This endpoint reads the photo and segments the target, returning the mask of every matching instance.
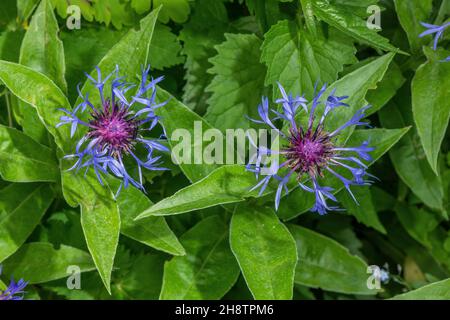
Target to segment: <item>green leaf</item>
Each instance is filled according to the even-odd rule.
[[[277,299],[292,299],[293,291],[295,267],[297,262],[297,251],[294,240],[287,229],[278,219],[272,209],[253,206],[255,205],[239,205],[232,217],[230,229],[230,242],[232,250],[238,262],[249,288],[255,299],[264,299],[268,300]]]
[[[65,126],[57,129],[56,126],[60,121],[61,112],[57,109],[62,108],[71,109],[69,102],[64,94],[55,84],[55,83],[46,76],[25,66],[5,61],[0,61],[0,79],[11,92],[24,102],[36,108],[39,117],[49,132],[53,135],[58,146],[63,150],[68,150],[70,147],[69,139],[70,135],[70,126]]]
[[[165,129],[166,135],[169,140],[169,144],[172,151],[172,159],[176,159],[177,163],[180,163],[180,167],[187,178],[191,181],[197,181],[206,176],[219,166],[216,164],[207,164],[200,160],[196,160],[198,151],[201,158],[203,150],[211,143],[208,141],[204,141],[202,132],[213,128],[209,123],[182,103],[177,100],[166,91],[158,87],[157,96],[157,102],[169,101],[163,108],[156,109],[155,113],[162,118],[160,121],[163,125]],[[174,146],[186,144],[190,158],[186,164],[182,159],[178,159],[178,153],[174,151]],[[181,137],[174,137],[174,133],[182,133]]]
[[[391,299],[395,300],[450,300],[450,279],[446,279],[438,282],[433,283],[412,291],[396,296]]]
[[[412,191],[420,199],[428,206],[435,209],[442,210],[444,193],[443,192],[442,183],[439,177],[434,173],[426,159],[423,149],[421,148],[419,138],[415,129],[406,135],[399,143],[396,148],[392,149],[389,154],[396,171],[402,180]],[[410,106],[407,101],[401,101],[400,104],[393,103],[380,111],[379,115],[382,125],[387,128],[396,128],[411,125],[413,121]]]
[[[414,206],[409,206],[405,204],[401,203],[397,203],[394,208],[394,210],[399,220],[402,225],[406,230],[410,236],[419,242],[427,248],[431,249],[432,245],[429,239],[428,235],[438,226],[439,222],[433,213],[430,212],[423,208],[419,209]]]
[[[200,299],[213,300],[222,298],[235,283],[239,275],[239,269],[228,244],[228,228],[218,216],[213,216],[203,220],[183,235],[180,239],[182,244],[186,250],[186,256],[179,257],[175,257],[165,264],[162,291],[161,289],[160,299],[167,299],[176,300],[187,299],[195,300]]]
[[[400,23],[407,35],[411,48],[414,53],[420,53],[421,47],[427,43],[428,38],[419,38],[418,35],[424,31],[424,27],[419,22],[426,22],[431,14],[433,7],[433,0],[394,0],[395,7]]]
[[[64,52],[66,59],[66,63],[68,88],[70,101],[74,101],[78,98],[77,85],[86,80],[85,72],[92,70],[112,47],[123,37],[126,32],[109,29],[105,27],[96,26],[95,28],[87,26],[75,31],[62,31],[61,36],[64,46]]]
[[[57,250],[51,243],[37,242],[24,244],[13,256],[12,256],[2,263],[4,269],[4,273],[9,276],[14,275],[15,279],[23,279],[31,284],[42,283],[68,277],[73,274],[68,271],[68,267],[73,266],[79,267],[81,272],[85,272],[95,270],[95,267],[90,256],[87,252],[69,246],[61,245]]]
[[[450,72],[450,64],[437,62],[438,58],[430,48],[425,48],[425,52],[429,57],[429,61],[419,67],[412,82],[412,104],[414,119],[427,158],[434,172],[438,173],[437,165],[440,148],[445,135],[450,117],[450,102],[449,104],[450,95],[448,89],[450,85],[450,79],[448,75]]]
[[[162,5],[161,13],[159,19],[161,22],[165,23],[169,22],[169,18],[170,19],[177,23],[182,23],[187,20],[190,13],[190,8],[188,0],[153,0],[153,7],[157,8]]]
[[[30,25],[25,35],[22,43],[19,62],[23,65],[27,66],[34,70],[46,75],[64,92],[67,90],[67,84],[65,80],[65,64],[63,44],[58,36],[59,29],[57,21],[54,15],[52,7],[48,0],[42,0],[32,18]]]
[[[368,165],[369,166],[375,162],[389,150],[408,132],[409,128],[388,130],[386,129],[379,129],[359,130],[355,131],[346,144],[348,146],[355,146],[360,145],[365,141],[370,141],[370,145],[376,149],[370,153],[373,159]],[[300,214],[307,212],[313,205],[315,200],[313,194],[306,192],[299,188],[289,193],[289,195],[281,200],[279,209],[277,213],[283,220],[288,220],[292,219]],[[341,181],[332,177],[327,176],[322,184],[328,186],[335,188],[334,193],[337,193],[344,188]],[[355,190],[359,187],[351,189]]]
[[[213,66],[208,60],[217,53],[214,46],[219,44],[225,40],[224,35],[229,26],[226,8],[221,1],[199,0],[195,2],[194,12],[180,33],[179,38],[184,44],[182,52],[186,57],[186,61],[185,65],[186,73],[185,77],[186,83],[183,89],[183,102],[191,108],[196,110],[200,115],[205,113],[207,105],[207,99],[211,96],[205,89],[212,80],[214,76],[206,72]]]
[[[372,198],[371,193],[369,187],[358,187],[353,189],[352,191],[355,197],[359,201],[356,203],[346,190],[340,191],[337,195],[337,200],[341,203],[348,213],[352,215],[360,222],[366,225],[375,229],[384,234],[386,234],[386,230],[379,220]]]
[[[367,104],[365,100],[366,95],[370,89],[376,89],[378,83],[382,80],[388,69],[393,59],[395,54],[391,53],[388,53],[363,66],[333,83],[323,95],[326,96],[336,89],[335,95],[340,96],[350,96],[345,102],[350,105],[350,107],[337,110],[338,111],[332,113],[327,117],[326,128],[329,132],[336,129],[351,119],[351,118],[362,106]],[[339,142],[344,142],[350,136],[354,129],[354,127],[346,130],[347,134],[341,133],[338,138]]]
[[[400,67],[394,62],[392,62],[386,72],[382,80],[377,84],[377,88],[373,90],[368,91],[366,97],[367,100],[372,107],[366,111],[368,115],[374,114],[387,104],[396,94],[398,90],[402,87],[406,80],[403,76]]]
[[[361,258],[351,255],[348,250],[337,242],[320,234],[299,226],[289,224],[289,228],[296,242],[298,253],[298,262],[295,274],[295,283],[314,288],[319,288],[324,290],[349,294],[367,295],[376,294],[378,291],[368,289],[367,285],[367,281],[370,275],[367,271],[367,265]]]
[[[23,39],[20,51],[19,63],[45,75],[55,83],[63,92],[67,92],[67,84],[65,78],[65,61],[63,45],[58,36],[59,30],[58,23],[54,14],[52,4],[47,0],[42,0],[32,18],[30,25]],[[36,110],[22,101],[19,101],[19,109],[23,119],[22,123],[23,131],[37,141],[44,144],[49,145],[47,130],[39,118]],[[29,3],[34,1],[28,1]]]
[[[287,20],[284,20],[275,25],[266,33],[262,48],[261,60],[267,65],[268,69],[265,81],[265,85],[274,85],[278,82],[282,84],[287,92],[291,93],[295,96],[304,94],[308,97],[313,96],[315,84],[319,81],[317,85],[320,87],[325,83],[333,83],[337,78],[338,73],[342,71],[345,64],[350,64],[356,62],[355,54],[356,50],[353,44],[339,34],[331,30],[332,34],[327,38],[320,36],[314,36],[306,30],[299,29],[295,23]],[[278,87],[274,86],[274,90],[278,95]]]
[[[52,190],[48,185],[42,184],[12,184],[0,191],[0,262],[8,257],[20,248],[33,231],[54,199],[54,195]]]
[[[15,129],[0,125],[0,174],[6,181],[21,182],[32,182],[41,181],[56,182],[59,178],[59,168],[54,154],[52,150],[38,143],[23,133]]]
[[[254,174],[245,170],[245,165],[226,165],[220,167],[203,179],[196,182],[178,191],[172,196],[166,198],[142,212],[136,219],[141,219],[150,216],[161,216],[178,214],[206,208],[221,204],[233,203],[243,201],[249,193],[249,189],[256,184]]]
[[[28,19],[39,3],[39,0],[17,0],[17,6],[18,18],[19,18],[21,22],[23,22]]]
[[[389,43],[389,40],[381,36],[374,30],[367,27],[367,23],[365,19],[357,15],[358,12],[355,9],[355,3],[353,2],[330,0],[311,0],[313,11],[314,13],[319,19],[336,28],[359,41],[373,47],[386,51],[400,51]],[[361,5],[360,9],[366,10],[367,6]]]
[[[149,56],[149,61],[152,67],[152,68],[161,70],[184,62],[183,56],[180,56],[181,46],[178,40],[176,35],[172,33],[170,28],[164,25],[160,24],[156,24],[151,44],[151,48]]]
[[[131,186],[122,190],[120,196],[116,198],[121,218],[121,233],[135,240],[159,250],[166,252],[173,255],[184,255],[185,251],[175,235],[170,229],[163,217],[149,217],[135,222],[137,215],[147,208],[152,205],[151,201],[139,190]],[[115,179],[108,183],[112,186],[114,190],[118,188],[119,184],[119,180]]]
[[[151,254],[140,254],[131,260],[129,270],[118,270],[119,274],[114,276],[114,281],[112,287],[112,294],[115,299],[125,300],[158,300],[162,284],[162,277],[164,266],[165,258],[163,255]]]
[[[150,45],[154,31],[155,25],[159,11],[159,7],[140,21],[140,30],[131,29],[118,43],[111,48],[98,64],[98,66],[105,76],[114,70],[118,64],[121,75],[125,76],[125,80],[130,81],[135,80],[135,76],[141,72],[141,67],[147,65],[149,62]],[[95,105],[99,105],[101,100],[97,88],[87,79],[81,90],[83,94],[89,93],[90,102]],[[95,78],[97,77],[97,71],[93,70],[90,75]],[[112,79],[105,83],[105,89],[110,86]],[[79,96],[76,103],[77,105],[83,101]]]
[[[214,78],[206,90],[213,94],[208,100],[209,107],[205,119],[210,122],[213,126],[223,130],[233,128],[248,128],[250,123],[246,116],[252,117],[256,117],[257,113],[257,107],[261,100],[264,90],[265,67],[260,62],[260,51],[261,41],[256,35],[240,34],[225,34],[226,41],[215,47],[219,54],[210,60],[214,67],[207,71],[216,76]]]
[[[109,188],[102,186],[91,169],[86,175],[63,171],[63,190],[65,198],[71,205],[81,204],[81,223],[88,248],[91,254],[97,269],[108,292],[110,292],[110,282],[114,259],[119,239],[120,227],[120,216],[118,207]]]

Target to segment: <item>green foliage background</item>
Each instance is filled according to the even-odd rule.
[[[26,299],[446,299],[450,299],[450,233],[449,214],[450,162],[448,125],[450,114],[450,63],[437,62],[450,55],[447,33],[436,51],[431,50],[432,37],[418,38],[423,29],[419,22],[442,24],[450,17],[450,0],[91,0],[1,0],[0,7],[0,260],[3,270],[0,292],[11,276],[29,281]],[[273,187],[261,197],[247,191],[255,184],[255,178],[240,165],[170,165],[171,172],[146,174],[146,195],[130,186],[114,201],[113,193],[119,182],[110,177],[103,188],[92,173],[76,175],[65,170],[71,165],[60,158],[75,147],[67,128],[56,129],[60,114],[56,110],[77,105],[77,83],[83,83],[82,92],[93,92],[91,84],[85,82],[84,72],[92,73],[96,64],[106,73],[118,65],[130,81],[146,63],[151,63],[153,76],[166,75],[157,97],[162,101],[171,98],[167,106],[158,110],[169,137],[175,129],[183,128],[193,133],[193,121],[202,121],[204,128],[249,128],[261,96],[278,97],[276,81],[294,94],[303,94],[311,101],[315,84],[327,83],[341,95],[349,95],[350,108],[334,114],[330,125],[335,128],[346,121],[355,110],[370,102],[369,119],[373,128],[348,132],[341,142],[354,145],[368,139],[376,147],[370,172],[381,179],[373,187],[354,188],[359,205],[338,187],[336,195],[345,211],[321,216],[309,212],[313,199],[298,188],[282,199],[279,211],[273,211]],[[367,286],[369,264],[389,269],[391,279],[375,291]],[[75,265],[82,271],[80,291],[67,289],[67,267]],[[381,7],[381,31],[367,28],[368,6]],[[70,4],[81,8],[81,29],[70,30],[66,24]],[[339,186],[329,178],[328,185]]]

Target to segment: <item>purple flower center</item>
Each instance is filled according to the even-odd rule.
[[[313,177],[322,176],[321,172],[323,167],[326,167],[328,161],[333,154],[333,145],[331,142],[330,136],[319,128],[318,127],[315,131],[309,130],[305,132],[302,129],[297,131],[293,130],[290,131],[289,143],[288,147],[284,150],[290,168],[299,173],[299,179],[303,173],[306,173]]]
[[[91,139],[98,139],[98,144],[101,148],[110,150],[112,155],[130,151],[138,131],[139,121],[133,119],[128,107],[124,106],[119,107],[116,101],[112,106],[110,101],[106,100],[101,111],[94,110],[91,114],[94,119],[89,122],[90,130],[88,134]]]

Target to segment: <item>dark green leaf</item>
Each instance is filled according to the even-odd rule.
[[[235,283],[239,275],[239,269],[228,244],[228,228],[218,216],[213,216],[203,220],[183,235],[180,240],[186,251],[186,256],[172,258],[165,266],[164,271],[163,285],[160,297],[160,299],[170,299],[174,300],[189,299],[206,299],[210,300],[222,298],[225,294]]]
[[[52,150],[38,143],[23,133],[15,129],[0,125],[0,174],[6,181],[21,182],[30,182],[41,181],[56,182],[59,178],[59,170],[55,155]]]
[[[40,184],[12,184],[0,191],[0,262],[4,260],[20,248],[33,231],[38,224],[53,200],[54,196],[53,192],[48,185]]]

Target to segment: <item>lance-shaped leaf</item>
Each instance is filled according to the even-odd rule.
[[[427,159],[435,173],[438,173],[437,165],[440,148],[445,135],[450,117],[450,92],[448,89],[450,86],[450,64],[438,62],[439,57],[429,48],[425,48],[425,52],[430,59],[417,70],[412,83],[412,104],[414,119]]]
[[[297,263],[297,249],[293,238],[286,227],[280,221],[272,209],[247,204],[238,206],[232,217],[230,229],[230,242],[232,250],[239,264],[247,284],[255,299],[292,299],[293,291],[295,267]]]
[[[32,284],[42,283],[63,278],[70,276],[75,272],[85,272],[95,270],[95,266],[89,254],[82,250],[70,246],[62,245],[56,250],[51,243],[37,242],[24,244],[14,255],[13,255],[2,263],[5,275],[14,276],[15,280],[21,278]]]
[[[434,173],[429,164],[420,143],[416,128],[413,128],[404,138],[400,140],[398,145],[391,150],[389,154],[395,169],[397,173],[405,184],[411,189],[414,194],[428,206],[433,209],[442,210],[444,194],[441,178]],[[399,103],[393,103],[381,111],[379,115],[382,125],[388,129],[402,127],[413,124],[410,104],[406,101],[399,101]]]
[[[157,8],[140,21],[140,29],[136,30],[132,29],[114,46],[107,53],[101,60],[98,65],[104,76],[115,70],[116,66],[119,66],[121,75],[125,75],[125,80],[135,82],[136,76],[142,72],[141,68],[146,66],[150,61],[148,61],[151,43],[154,30],[160,8]],[[100,105],[101,102],[99,93],[95,86],[91,81],[87,80],[84,84],[81,90],[83,94],[88,93],[90,101],[95,105]],[[93,70],[90,74],[94,79],[97,78],[97,70]],[[105,88],[109,88],[113,77],[111,77],[105,84]],[[80,96],[77,100],[77,105],[83,101]]]
[[[65,78],[65,64],[63,44],[58,37],[59,30],[57,21],[55,17],[51,3],[47,0],[43,0],[38,7],[33,16],[29,27],[22,42],[19,60],[20,64],[27,66],[49,77],[63,92],[67,92],[67,86]],[[23,131],[38,141],[44,143],[48,143],[47,131],[38,116],[37,111],[25,103],[21,101],[19,103],[20,112],[23,118],[22,125]],[[26,1],[29,3],[33,1]]]
[[[69,101],[55,83],[46,76],[25,66],[5,61],[0,61],[0,80],[13,94],[26,103],[36,108],[39,117],[49,132],[54,136],[56,144],[63,150],[70,150],[70,126],[64,126],[60,128],[55,127],[60,121],[61,112],[57,109],[62,108],[70,110],[71,108]]]
[[[73,205],[81,205],[81,223],[86,241],[87,246],[97,269],[108,292],[110,292],[110,288],[111,274],[119,238],[120,228],[120,216],[118,207],[109,188],[100,184],[94,172],[90,170],[85,175],[67,171],[63,172],[63,190],[66,200]]]
[[[391,299],[395,300],[450,300],[450,279],[444,280],[427,285],[415,290],[396,296]]]
[[[228,240],[229,229],[227,225],[223,222],[219,216],[213,216],[203,220],[183,235],[180,240],[186,251],[186,256],[175,257],[165,264],[162,291],[161,289],[160,299],[171,299],[175,300],[188,299],[208,299],[210,300],[222,298],[235,283],[239,275],[239,268],[229,247]]]
[[[136,216],[153,204],[141,191],[133,187],[129,187],[121,191],[120,196],[117,198],[117,202],[121,218],[121,233],[135,240],[159,250],[166,252],[173,255],[184,255],[185,251],[175,235],[170,229],[163,217],[149,217],[139,221],[135,221]],[[119,181],[116,179],[111,179],[107,182],[115,191],[119,186]]]
[[[40,144],[25,134],[15,129],[0,125],[0,174],[4,180],[16,182],[34,182],[41,181],[56,182],[59,178],[59,170],[55,156],[52,150]]]
[[[185,105],[174,98],[165,90],[158,88],[157,95],[158,102],[169,101],[166,106],[157,109],[155,113],[161,117],[161,123],[163,124],[170,147],[172,150],[172,159],[179,164],[181,169],[187,178],[193,182],[197,181],[205,177],[215,169],[219,167],[217,164],[208,164],[202,161],[203,151],[210,142],[203,140],[203,131],[214,129],[211,125]],[[188,158],[186,162],[179,158],[179,154],[174,149],[177,145],[181,146],[186,145],[186,151],[189,156],[185,156],[183,151],[183,158]]]
[[[426,37],[420,38],[417,36],[424,31],[424,27],[420,23],[428,20],[432,12],[433,6],[433,0],[394,0],[395,8],[401,25],[407,35],[411,48],[414,53],[419,53],[421,47],[427,43],[430,39]]]
[[[324,290],[350,294],[356,294],[367,295],[376,294],[378,290],[372,290],[368,288],[367,283],[370,274],[367,273],[367,264],[360,258],[351,254],[348,249],[341,245],[337,242],[320,234],[299,226],[289,224],[289,228],[296,242],[298,253],[298,262],[295,274],[295,283],[315,288],[320,288]]]
[[[18,250],[30,235],[38,224],[53,200],[54,196],[52,189],[48,185],[42,184],[31,184],[12,184],[7,187],[0,190],[0,262],[2,261]]]
[[[239,202],[244,200],[246,196],[255,195],[254,191],[251,195],[249,191],[257,182],[253,173],[246,171],[245,166],[241,165],[227,165],[219,168],[203,179],[189,186],[178,191],[174,195],[164,199],[142,212],[137,218],[140,219],[150,216],[161,216],[179,214],[223,204]]]

